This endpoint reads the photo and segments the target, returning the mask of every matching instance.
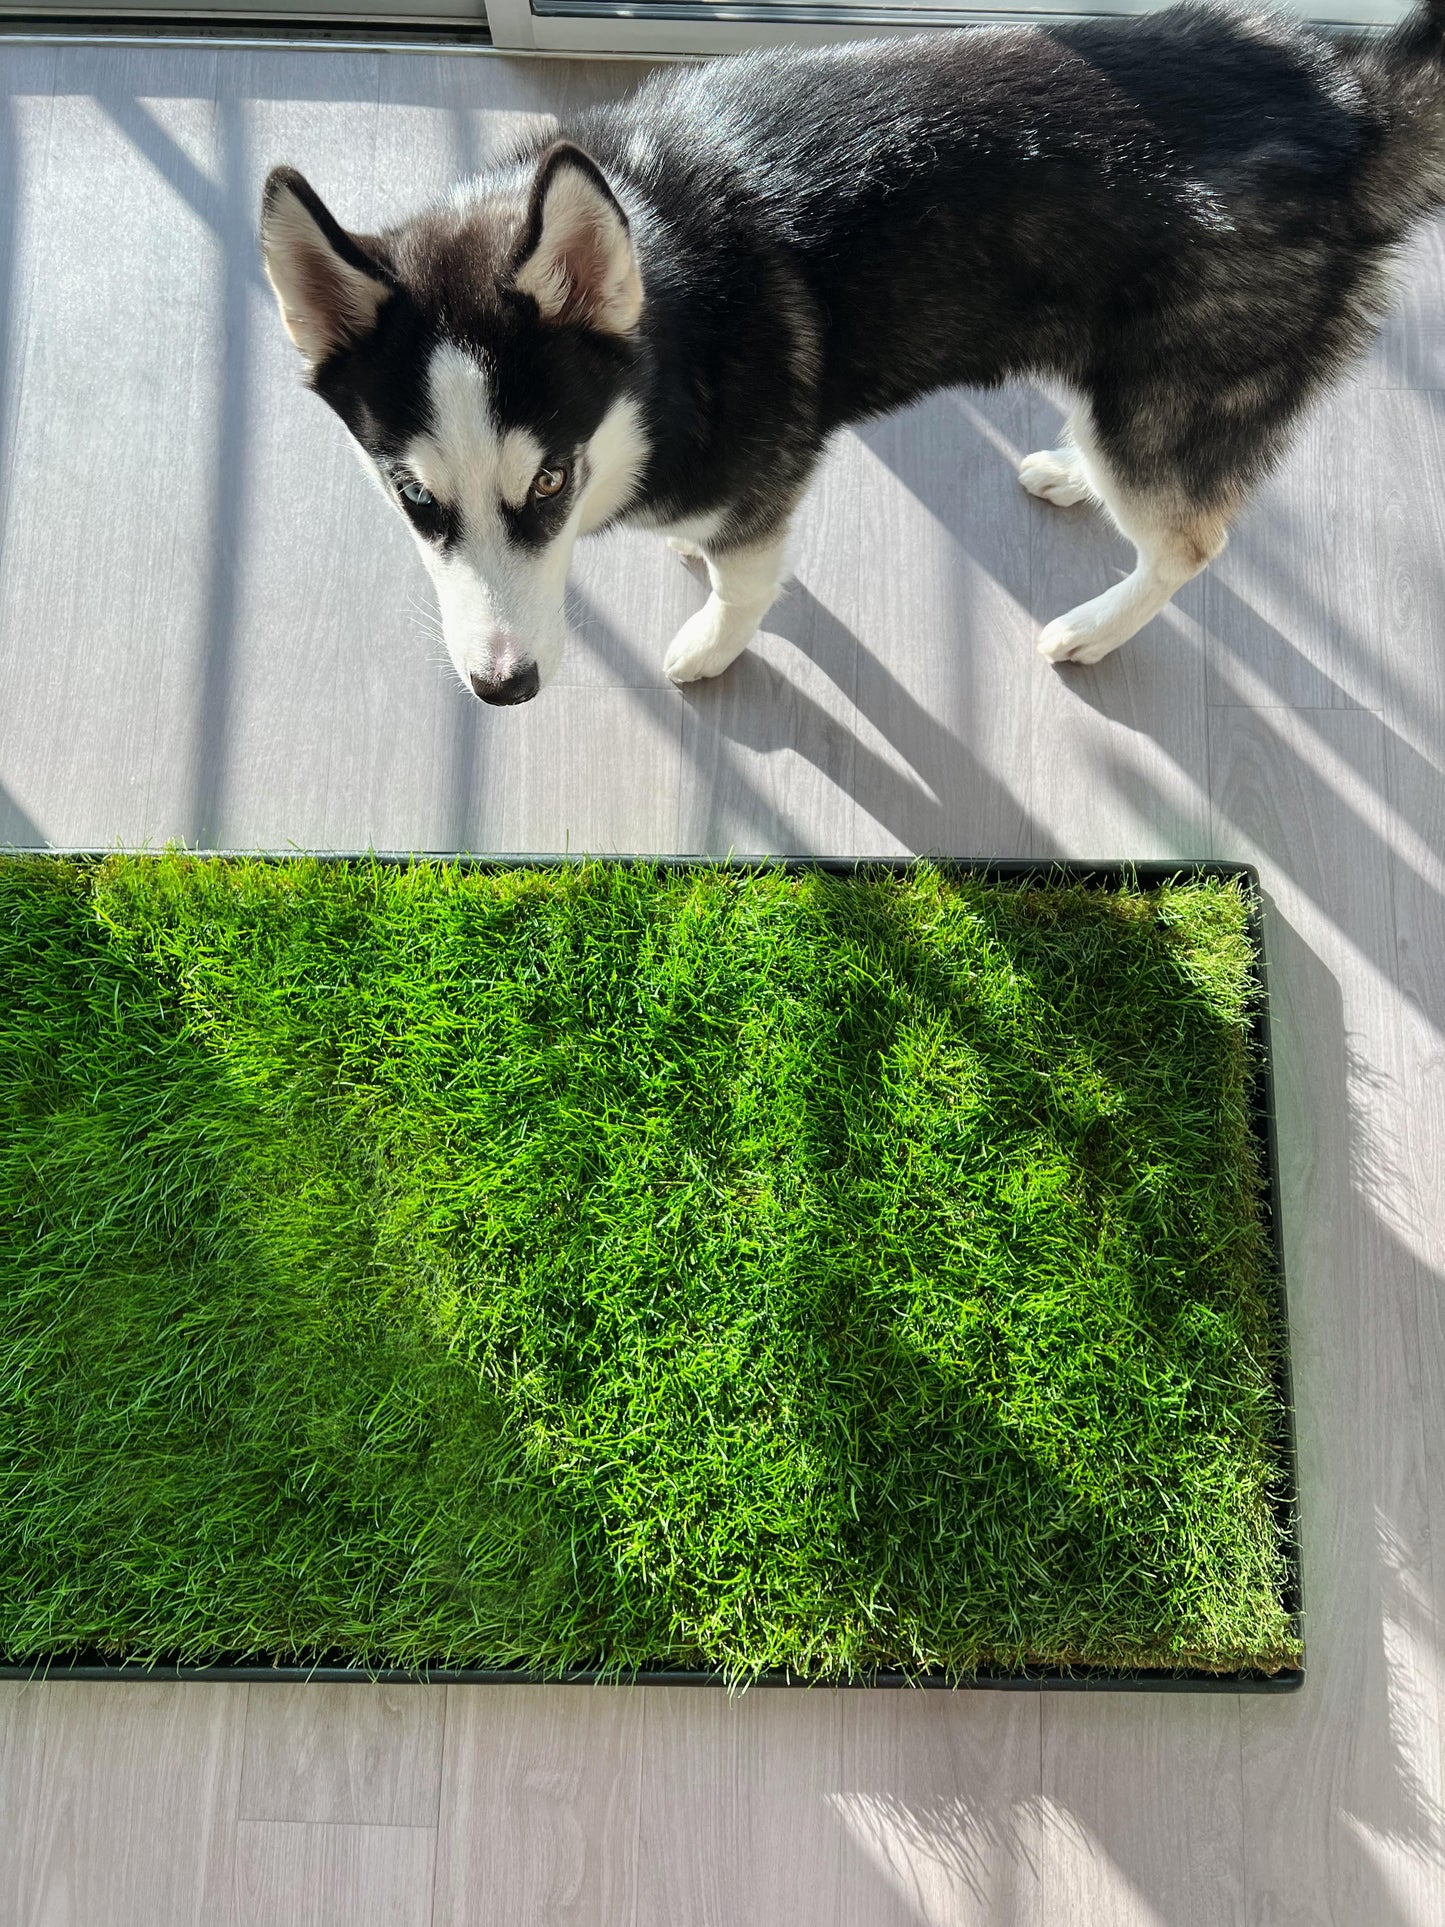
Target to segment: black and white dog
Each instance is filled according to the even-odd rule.
[[[266,183],[261,232],[267,272],[315,390],[342,418],[410,525],[439,594],[447,650],[464,682],[488,703],[526,701],[555,670],[563,647],[565,580],[575,537],[620,521],[648,524],[706,562],[712,594],[672,641],[664,668],[678,682],[719,675],[748,644],[780,586],[788,525],[830,434],[940,386],[1040,376],[1075,397],[1065,445],[1022,461],[1022,486],[1059,505],[1098,500],[1139,552],[1128,579],[1045,626],[1038,647],[1050,660],[1094,663],[1135,633],[1222,548],[1231,517],[1280,452],[1305,403],[1365,344],[1384,307],[1391,255],[1416,219],[1445,202],[1445,0],[1433,0],[1392,35],[1327,38],[1268,13],[1189,4],[1145,19],[935,34],[810,51],[761,53],[656,74],[628,103],[587,112],[562,137],[535,136],[441,204],[375,237],[345,232],[300,174],[277,167]]]

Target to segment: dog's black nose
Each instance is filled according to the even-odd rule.
[[[490,704],[503,706],[519,704],[535,697],[540,687],[539,671],[535,662],[521,666],[500,679],[488,680],[475,672],[470,673],[470,685],[479,699]]]

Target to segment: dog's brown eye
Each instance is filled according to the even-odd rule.
[[[540,469],[533,482],[533,490],[536,495],[544,498],[556,496],[565,487],[567,479],[567,470],[561,467]]]

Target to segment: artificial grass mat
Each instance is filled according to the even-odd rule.
[[[1196,879],[1149,891],[998,884],[921,865],[902,875],[578,865],[526,870],[165,857],[0,862],[0,1650],[13,1656],[338,1658],[370,1665],[706,1667],[740,1680],[780,1666],[806,1677],[1029,1664],[1274,1671],[1300,1651],[1286,1610],[1274,1287],[1249,1099],[1253,957],[1240,885]]]

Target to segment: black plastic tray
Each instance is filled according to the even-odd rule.
[[[1277,1335],[1274,1376],[1284,1426],[1277,1446],[1285,1475],[1275,1505],[1287,1558],[1283,1603],[1303,1641],[1304,1613],[1294,1401],[1291,1375],[1266,959],[1259,875],[1252,865],[1214,861],[1073,861],[964,859],[924,853],[944,869],[994,880],[1072,883],[1111,889],[1132,882],[1149,889],[1175,879],[1207,877],[1247,883],[1253,903],[1249,924],[1260,991],[1254,1017],[1255,1067],[1250,1109],[1266,1175],[1265,1200],[1274,1261]],[[164,1661],[142,1665],[78,1653],[64,1657],[0,1658],[0,1678],[92,1680],[319,1683],[644,1685],[716,1687],[728,1684],[721,1671],[644,1668],[631,1671],[576,1669],[560,1674],[520,1669],[361,1667],[319,1654],[313,1662],[269,1663],[260,1655],[223,1655],[210,1665]],[[885,1670],[850,1681],[813,1681],[781,1670],[756,1676],[749,1686],[873,1689],[1287,1693],[1304,1685],[1303,1656],[1299,1665],[1270,1672],[1090,1668],[985,1669],[955,1679],[940,1673]],[[846,875],[905,871],[921,858],[858,858],[764,855],[759,856],[528,854],[502,857],[453,852],[195,850],[193,856],[285,862],[303,859],[402,865],[425,860],[494,869],[547,867],[592,861],[665,867],[775,868]],[[5,855],[98,858],[114,853],[96,849],[12,848]]]

